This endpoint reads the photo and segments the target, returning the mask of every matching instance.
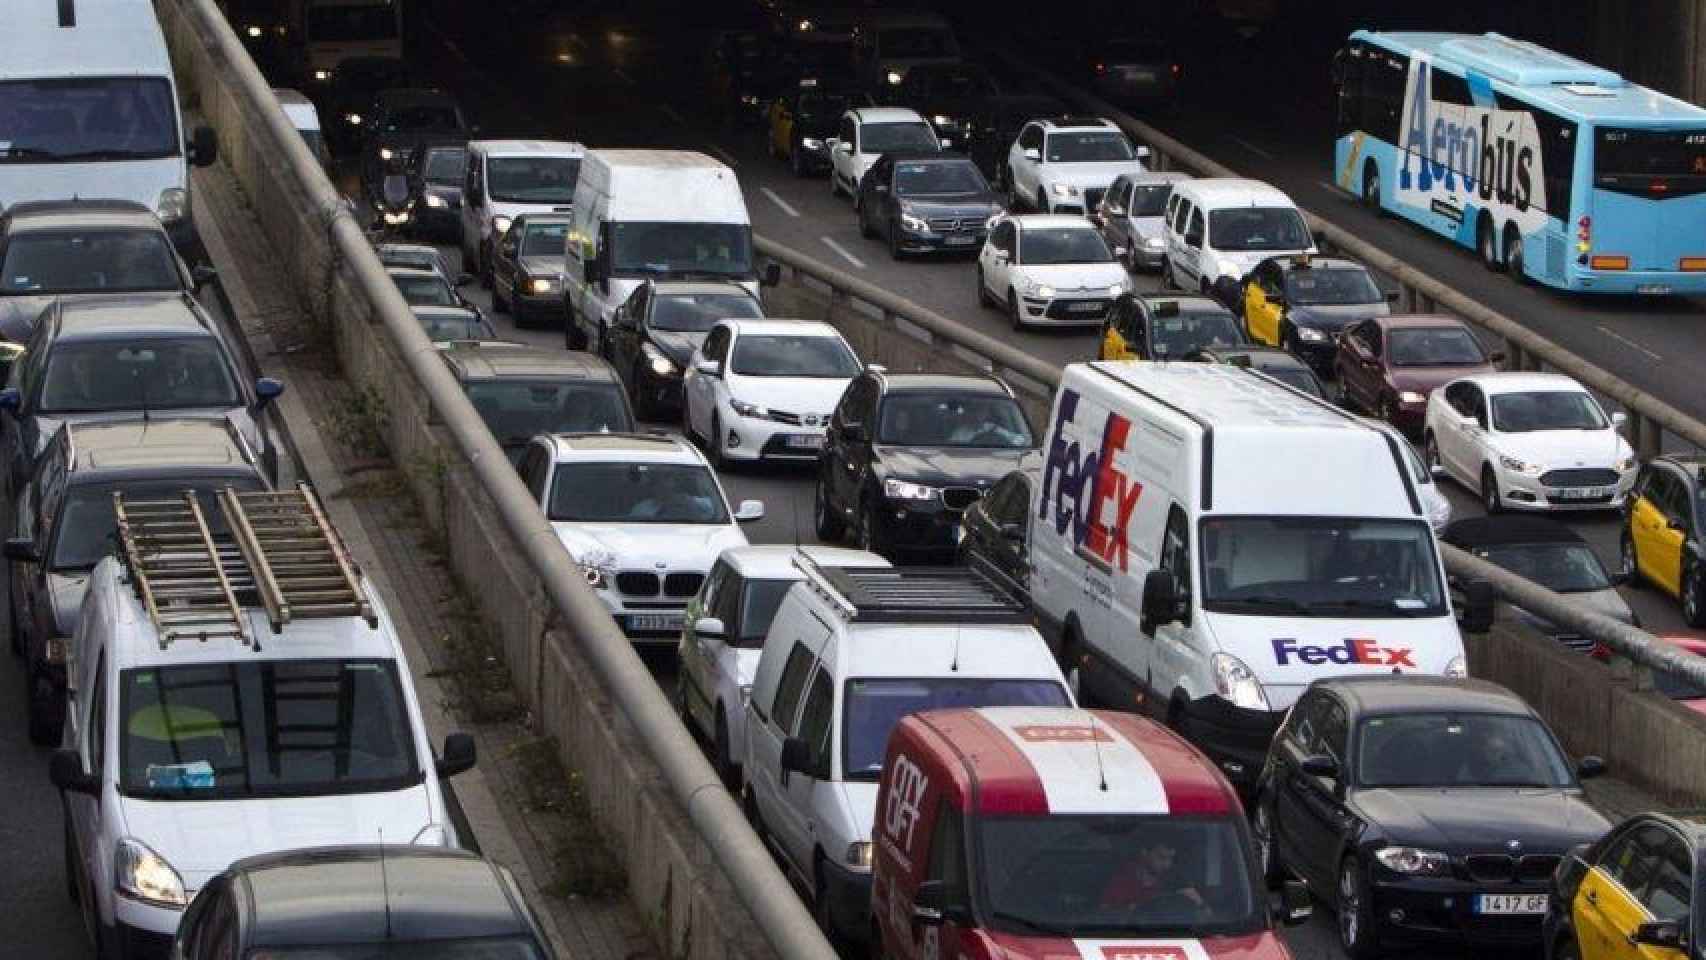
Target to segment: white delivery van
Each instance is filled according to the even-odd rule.
[[[1164,285],[1221,296],[1229,304],[1241,293],[1242,279],[1263,260],[1290,254],[1316,254],[1313,237],[1300,211],[1285,193],[1261,181],[1231,178],[1205,178],[1176,183],[1167,203],[1164,225],[1165,255],[1161,265]]]
[[[572,142],[524,140],[486,140],[469,142],[462,195],[460,244],[463,270],[478,276],[483,286],[492,286],[492,252],[517,216],[528,213],[567,213],[573,201],[585,151],[581,144]]]
[[[316,107],[304,94],[297,90],[275,88],[273,92],[287,118],[321,165],[330,170],[331,160]]]
[[[570,340],[577,348],[596,341],[598,330],[643,282],[664,279],[729,281],[741,284],[756,297],[759,293],[748,213],[737,177],[729,167],[701,153],[677,150],[620,149],[587,151],[574,196],[573,224],[566,238],[565,282]]]
[[[201,259],[192,218],[188,162],[203,166],[214,161],[218,145],[212,129],[200,126],[186,138],[173,72],[160,26],[150,0],[35,0],[7,5],[4,29],[0,29],[0,209],[22,201],[103,198],[140,202],[158,215],[184,258],[194,264]]]
[[[1463,646],[1450,605],[1441,558],[1399,440],[1326,403],[1228,365],[1100,362],[1067,366],[1050,418],[1040,481],[1034,486],[1030,532],[1031,593],[1038,615],[1085,701],[1147,712],[1167,721],[1210,755],[1236,785],[1250,786],[1284,713],[1308,683],[1324,676],[1364,673],[1464,674]]]

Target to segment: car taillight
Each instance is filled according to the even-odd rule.
[[[1579,253],[1587,253],[1591,248],[1591,230],[1592,222],[1590,216],[1584,215],[1579,219],[1577,236]]]
[[[1176,63],[1171,66],[1171,72],[1175,79],[1179,78],[1182,73],[1182,65]]]

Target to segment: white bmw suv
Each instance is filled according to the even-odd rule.
[[[1062,117],[1029,121],[1009,149],[1005,179],[1009,209],[1018,210],[1024,204],[1041,213],[1095,214],[1104,194],[1120,175],[1146,173],[1143,161],[1149,154],[1147,147],[1135,147],[1112,121],[1093,117]]]
[[[856,354],[832,325],[814,321],[758,319],[726,319],[718,322],[696,352],[684,376],[683,427],[688,437],[705,442],[719,468],[734,460],[817,460],[822,449],[829,419],[849,383],[862,369]]]
[[[730,511],[723,488],[702,455],[682,439],[666,435],[606,433],[541,434],[531,440],[516,469],[594,590],[626,634],[636,644],[674,645],[680,636],[687,604],[698,592],[707,572],[723,550],[748,544],[738,524],[763,518],[763,502],[743,500],[738,511]]]

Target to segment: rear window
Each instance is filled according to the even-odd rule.
[[[1601,127],[1596,131],[1594,183],[1600,188],[1658,198],[1670,195],[1706,192],[1706,130],[1658,131]]]

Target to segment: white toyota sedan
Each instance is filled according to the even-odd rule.
[[[835,328],[826,323],[795,320],[727,319],[718,322],[696,352],[684,376],[684,433],[706,445],[719,469],[734,460],[817,460],[823,447],[827,423],[849,382],[862,370],[857,356]]]

